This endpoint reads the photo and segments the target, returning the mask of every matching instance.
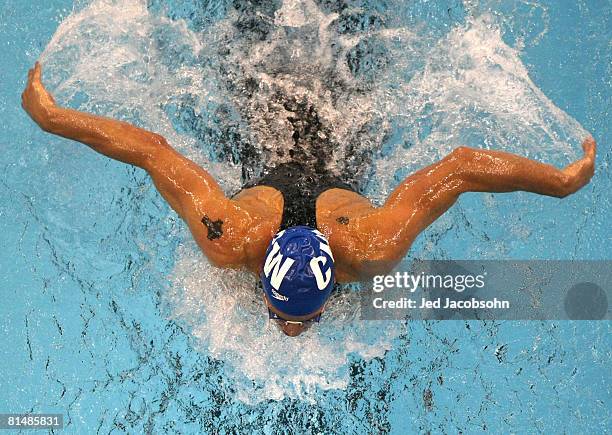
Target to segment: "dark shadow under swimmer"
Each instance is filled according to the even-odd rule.
[[[320,319],[334,282],[358,281],[389,272],[402,259],[417,236],[455,203],[460,195],[467,192],[500,192],[527,191],[549,196],[564,197],[575,192],[589,182],[594,172],[596,144],[590,136],[583,141],[584,156],[562,169],[505,152],[481,150],[460,146],[443,159],[409,176],[394,190],[381,207],[374,207],[368,199],[353,190],[353,186],[330,169],[328,151],[312,140],[314,114],[293,119],[295,145],[289,158],[276,167],[264,168],[262,179],[250,183],[232,198],[228,198],[208,172],[174,150],[162,136],[123,122],[59,107],[41,82],[41,66],[37,63],[29,73],[27,86],[22,96],[22,105],[31,118],[45,131],[81,142],[109,157],[142,168],[148,172],[159,192],[188,225],[197,243],[213,265],[228,268],[245,268],[261,277],[268,313],[287,335],[295,336]]]

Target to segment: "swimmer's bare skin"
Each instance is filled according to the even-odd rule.
[[[583,142],[584,156],[562,170],[509,153],[459,147],[444,159],[411,175],[398,186],[381,207],[374,207],[368,199],[356,193],[340,189],[327,190],[317,198],[316,215],[318,229],[328,237],[335,259],[336,277],[339,282],[359,281],[373,275],[389,272],[401,259],[419,234],[453,205],[461,194],[467,192],[498,192],[527,191],[549,196],[564,197],[575,192],[589,182],[594,172],[596,145],[591,137]],[[232,199],[228,199],[214,179],[206,171],[178,153],[161,136],[133,126],[127,123],[59,107],[41,83],[41,66],[37,63],[29,73],[27,86],[22,96],[22,105],[34,121],[45,131],[84,143],[108,157],[143,168],[150,174],[158,190],[176,212],[185,220],[198,244],[212,263],[220,267],[245,267],[255,273],[259,273],[267,246],[280,225],[283,209],[283,195],[274,188],[261,186],[245,189]]]

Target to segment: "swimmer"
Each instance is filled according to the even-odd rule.
[[[335,282],[359,281],[391,271],[402,259],[417,236],[454,204],[462,193],[525,191],[562,198],[575,192],[588,183],[594,173],[596,143],[591,137],[583,141],[584,157],[561,169],[505,152],[458,147],[442,160],[409,176],[394,190],[381,207],[375,207],[339,175],[327,169],[323,150],[316,147],[309,151],[302,140],[314,126],[308,121],[292,120],[297,148],[290,152],[292,158],[264,171],[260,179],[249,183],[233,197],[228,197],[209,173],[173,149],[162,136],[123,122],[60,107],[41,82],[41,64],[29,71],[27,84],[22,96],[22,107],[44,131],[86,144],[96,151],[113,159],[137,166],[147,171],[161,195],[186,223],[199,246],[213,265],[225,268],[244,268],[259,276],[263,286],[263,298],[270,316],[288,336],[296,336],[320,319]]]

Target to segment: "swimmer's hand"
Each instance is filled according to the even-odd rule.
[[[28,73],[28,79],[26,87],[22,95],[22,106],[28,114],[43,130],[48,131],[50,128],[51,115],[56,106],[53,96],[47,91],[42,83],[41,78],[42,71],[40,63],[36,62],[34,68],[30,69]]]
[[[577,191],[588,183],[594,174],[594,168],[596,152],[596,142],[592,137],[588,137],[584,141],[582,145],[584,152],[584,156],[580,159],[564,168],[562,171],[567,177],[565,181],[564,192],[567,195],[571,194]]]

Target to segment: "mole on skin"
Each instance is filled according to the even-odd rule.
[[[341,224],[346,225],[349,223],[349,218],[344,216],[341,216],[337,218],[336,221]]]
[[[211,221],[208,216],[204,215],[201,221],[208,229],[208,233],[207,238],[210,240],[219,239],[223,234],[222,227],[223,221],[219,219],[215,221]]]

